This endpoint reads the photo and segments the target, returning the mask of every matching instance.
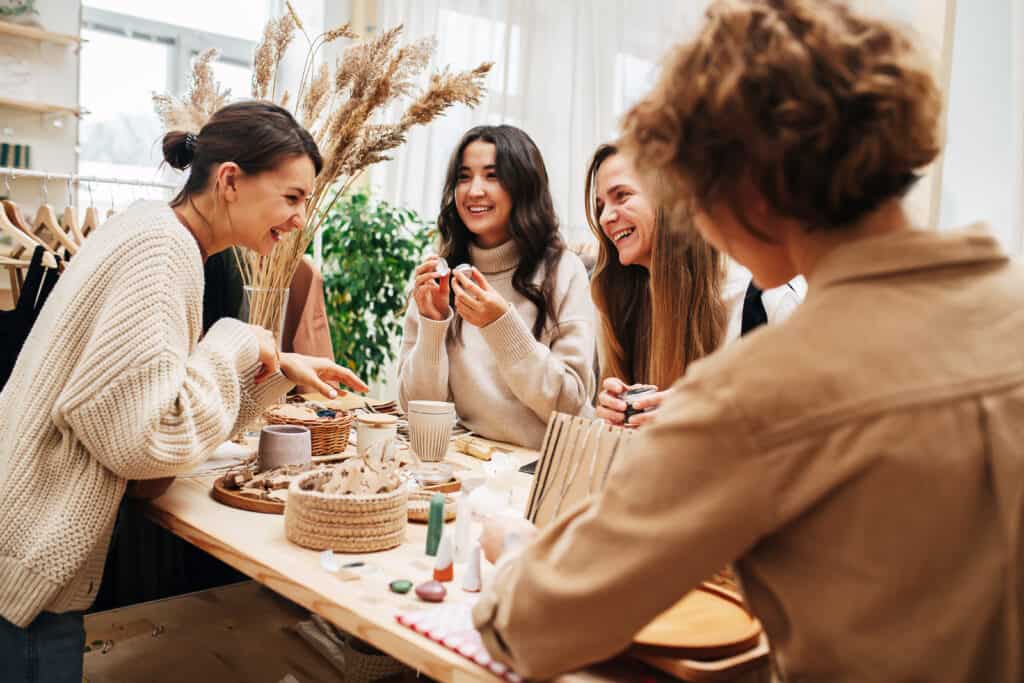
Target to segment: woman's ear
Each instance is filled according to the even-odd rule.
[[[230,202],[236,201],[238,197],[238,181],[241,174],[241,168],[234,162],[224,162],[219,167],[216,174],[217,187],[219,188],[219,193],[225,201]]]

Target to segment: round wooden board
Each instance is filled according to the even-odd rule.
[[[634,637],[634,643],[642,652],[699,659],[721,658],[746,652],[757,645],[762,630],[760,622],[749,613],[738,596],[712,585],[703,584],[657,617]]]
[[[241,495],[236,491],[224,487],[224,477],[216,479],[211,490],[212,497],[222,504],[248,511],[272,514],[284,514],[285,506],[284,502],[277,502],[254,499]]]
[[[431,492],[452,493],[461,490],[461,482],[457,479],[454,478],[449,481],[444,483],[424,486],[421,486],[421,490]]]

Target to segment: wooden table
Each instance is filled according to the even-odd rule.
[[[482,668],[395,622],[397,611],[426,607],[412,594],[400,595],[389,592],[388,582],[402,577],[417,583],[431,579],[434,559],[425,556],[426,525],[409,523],[404,544],[394,550],[362,555],[338,555],[339,563],[363,561],[367,566],[345,572],[346,578],[326,572],[319,564],[319,553],[292,544],[285,537],[283,516],[248,512],[225,506],[211,499],[210,490],[215,475],[178,479],[165,494],[150,503],[147,514],[158,524],[272,589],[428,676],[443,681],[487,680],[502,681]],[[576,681],[635,680],[658,680],[664,676],[637,662],[613,662],[564,678]],[[525,509],[532,477],[518,472],[512,504]],[[459,472],[481,468],[481,461],[450,451],[447,461]],[[474,597],[461,589],[458,563],[455,581],[448,585],[448,601],[466,601]],[[523,465],[537,458],[537,452],[507,447]],[[491,566],[484,566],[485,578]],[[448,533],[455,533],[451,522]]]

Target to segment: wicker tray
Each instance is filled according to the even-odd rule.
[[[302,475],[293,480],[288,491],[288,503],[285,509],[285,529],[288,540],[301,546],[317,550],[331,549],[338,552],[355,553],[375,552],[396,547],[404,541],[407,519],[408,492],[402,487],[391,493],[358,495],[345,495],[329,494],[302,487],[331,477],[331,471],[320,471]]]
[[[269,424],[280,424],[302,426],[310,429],[312,452],[313,457],[342,453],[347,448],[350,430],[354,417],[351,413],[338,411],[335,418],[317,418],[301,419],[283,414],[291,407],[287,405],[277,405],[268,409],[263,416],[265,421]]]

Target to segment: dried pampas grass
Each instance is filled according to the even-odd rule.
[[[210,117],[214,113],[228,103],[231,94],[230,90],[221,90],[220,83],[215,80],[211,63],[215,60],[219,53],[215,48],[204,50],[195,60],[186,97],[178,100],[167,94],[154,94],[153,99],[156,112],[167,130],[178,130],[188,132],[198,132]]]
[[[297,31],[306,39],[307,51],[297,91],[284,90],[277,104],[294,106],[296,118],[311,132],[319,147],[325,163],[309,199],[307,224],[303,230],[288,233],[267,257],[240,247],[236,253],[245,284],[254,290],[248,321],[274,331],[280,330],[284,293],[316,232],[321,228],[334,203],[371,164],[390,159],[389,153],[404,143],[410,128],[431,122],[456,103],[475,107],[484,95],[484,81],[493,64],[486,62],[469,71],[453,72],[446,68],[430,76],[426,89],[418,93],[417,82],[436,49],[436,39],[430,36],[400,47],[401,25],[347,47],[332,70],[328,64],[318,64],[318,50],[331,41],[358,38],[347,23],[310,39],[299,15],[288,1],[286,15],[268,21],[254,57],[252,96],[260,100],[277,98],[280,64]],[[179,102],[167,95],[154,95],[154,106],[168,130],[199,131],[207,119],[227,102],[228,94],[214,82],[210,63],[217,53],[209,49],[196,60],[188,96]],[[382,123],[379,119],[386,107],[405,98],[412,99],[396,123]]]

